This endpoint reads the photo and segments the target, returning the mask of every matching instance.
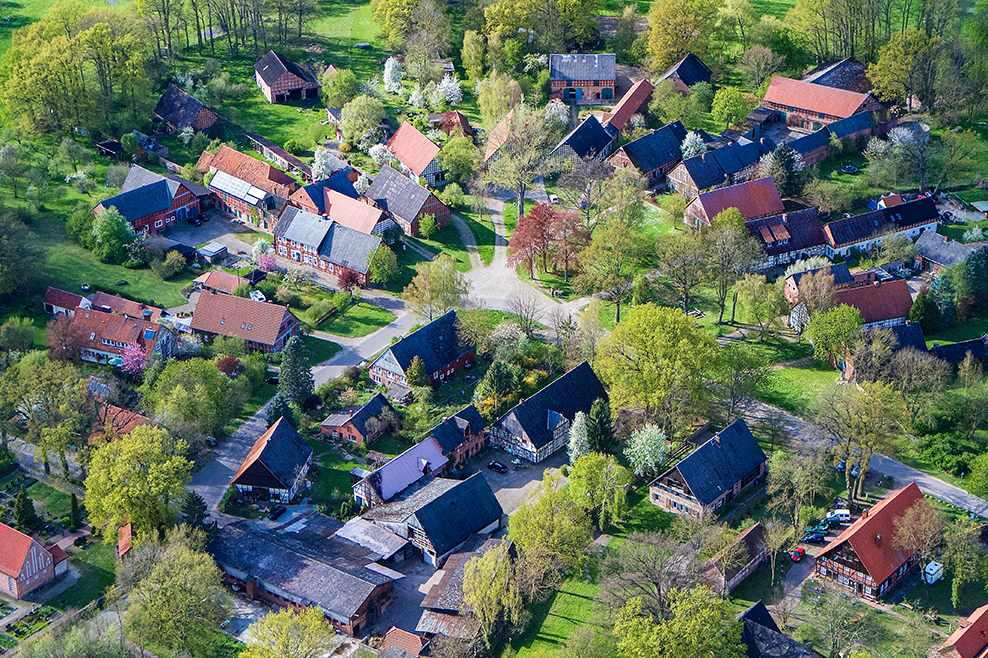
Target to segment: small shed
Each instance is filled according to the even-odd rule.
[[[124,155],[125,151],[120,141],[116,140],[107,140],[97,144],[98,153],[103,156],[111,158],[118,158]]]
[[[227,257],[228,253],[227,247],[221,244],[213,242],[197,249],[197,253],[210,264],[216,264],[223,261]]]

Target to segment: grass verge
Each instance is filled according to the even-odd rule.
[[[325,321],[319,326],[320,330],[330,334],[346,337],[364,337],[391,323],[395,319],[395,315],[391,312],[366,302],[360,302],[356,305],[352,305],[343,313],[336,313]]]
[[[311,336],[303,336],[303,340],[308,352],[310,365],[315,366],[331,358],[343,348],[336,343],[324,340]]]

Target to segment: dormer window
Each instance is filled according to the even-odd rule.
[[[220,324],[223,325],[225,324],[225,318],[221,318]]]

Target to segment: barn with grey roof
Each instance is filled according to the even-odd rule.
[[[414,358],[418,357],[422,361],[431,383],[446,379],[457,369],[472,361],[476,355],[475,348],[465,344],[461,341],[457,331],[458,323],[455,311],[450,311],[406,336],[391,346],[371,364],[369,371],[371,379],[379,384],[386,385],[396,382],[404,386],[409,386],[406,373]]]
[[[650,187],[663,184],[667,173],[682,161],[682,144],[688,132],[680,121],[676,121],[626,144],[617,150],[607,161],[613,166],[623,168],[633,168],[647,180]]]
[[[450,208],[433,193],[413,180],[385,164],[366,192],[366,197],[373,200],[377,206],[387,211],[407,235],[415,235],[419,234],[419,223],[425,215],[433,215],[438,226],[442,227],[447,224],[451,216]]]

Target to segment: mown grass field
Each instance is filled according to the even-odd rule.
[[[389,311],[365,302],[361,302],[347,308],[344,313],[337,313],[333,315],[319,326],[320,331],[344,337],[362,337],[374,332],[390,323],[396,317]]]
[[[84,550],[70,557],[71,562],[81,573],[81,578],[72,586],[49,603],[64,610],[71,608],[81,608],[102,595],[106,589],[114,582],[116,562],[115,543],[110,543],[99,541]]]
[[[522,635],[510,643],[511,648],[517,651],[517,658],[522,658],[546,651],[550,652],[560,649],[565,640],[579,627],[587,623],[590,618],[593,606],[593,600],[600,589],[593,578],[588,584],[582,573],[567,579],[560,588],[545,601],[531,608],[532,618]]]
[[[70,494],[61,491],[41,482],[37,482],[31,486],[26,490],[27,495],[35,502],[36,508],[54,517],[59,518],[69,515],[71,507]]]

